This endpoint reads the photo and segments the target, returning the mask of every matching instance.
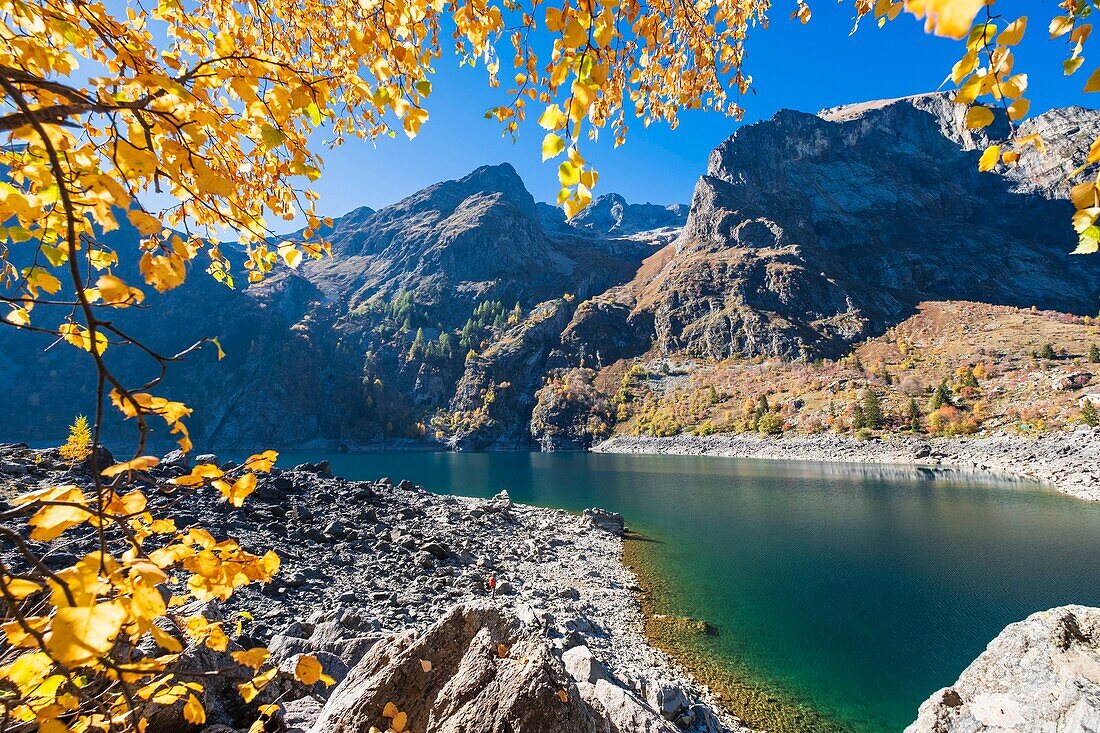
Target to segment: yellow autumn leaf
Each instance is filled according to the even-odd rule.
[[[99,271],[118,264],[118,258],[116,253],[112,251],[96,249],[92,249],[89,253],[89,260],[92,266]]]
[[[1016,74],[1005,80],[1001,85],[1001,89],[1004,96],[1010,99],[1019,99],[1028,87],[1028,76],[1025,74]]]
[[[402,121],[404,131],[410,140],[415,138],[419,133],[422,124],[428,120],[429,114],[425,109],[414,107],[407,112]]]
[[[1088,93],[1100,91],[1100,67],[1092,72],[1085,84],[1083,91]]]
[[[138,289],[127,285],[123,280],[112,274],[106,274],[99,277],[96,282],[96,287],[102,300],[106,304],[118,307],[125,307],[129,305],[140,304],[144,299],[144,293]]]
[[[1070,31],[1074,25],[1074,18],[1071,16],[1056,16],[1051,22],[1049,26],[1050,39],[1056,38]]]
[[[403,733],[406,729],[408,718],[407,714],[404,712],[398,712],[393,718],[391,722],[391,728],[396,733]]]
[[[2,576],[0,580],[4,587],[7,595],[11,596],[16,600],[21,600],[43,588],[39,583],[30,580],[8,576]]]
[[[27,287],[34,293],[38,288],[50,294],[56,294],[61,288],[61,283],[59,279],[43,267],[37,266],[23,268],[22,275],[26,279]]]
[[[183,258],[176,254],[164,255],[145,252],[139,261],[139,268],[147,283],[155,287],[157,291],[162,293],[175,288],[182,284],[186,277],[186,268]]]
[[[1075,255],[1082,254],[1094,254],[1100,251],[1100,240],[1095,236],[1090,236],[1089,233],[1093,230],[1091,229],[1080,235],[1078,246],[1070,253]]]
[[[422,659],[421,658],[420,663],[423,672],[427,673],[431,671],[432,667],[431,661]]]
[[[382,713],[383,717],[392,718],[398,714],[399,710],[395,704],[391,701],[385,703]]]
[[[273,450],[266,450],[261,453],[249,456],[244,463],[243,466],[254,471],[265,473],[270,471],[273,467],[278,458],[278,453]]]
[[[298,659],[295,669],[295,678],[304,684],[311,685],[319,681],[324,683],[327,687],[332,685],[336,682],[332,677],[324,673],[320,662],[314,655],[301,655]]]
[[[202,725],[206,720],[206,712],[201,702],[194,694],[190,694],[183,708],[182,713],[185,719],[190,723],[194,725]]]
[[[564,187],[574,186],[580,182],[580,168],[569,161],[563,161],[558,168],[558,175],[560,184]]]
[[[542,160],[545,161],[553,158],[560,154],[565,148],[565,141],[559,136],[551,132],[545,135],[542,144]]]
[[[90,331],[77,323],[63,323],[58,328],[58,332],[65,341],[76,347],[89,352],[93,350],[93,339]],[[97,329],[94,337],[95,353],[103,354],[108,345],[107,337],[102,331]]]
[[[302,260],[303,256],[301,250],[295,247],[291,247],[280,250],[285,264],[293,269],[298,267]]]
[[[558,104],[552,104],[547,106],[545,110],[538,120],[538,124],[546,130],[554,131],[560,129],[565,126],[567,119],[565,115]]]
[[[968,129],[981,129],[991,124],[994,120],[994,116],[991,110],[987,107],[981,105],[977,105],[970,108],[967,112],[965,119],[965,124]]]
[[[305,684],[310,685],[318,682],[323,671],[322,666],[317,658],[311,655],[301,655],[297,661],[295,669],[295,678]]]
[[[5,315],[5,320],[10,323],[16,326],[25,326],[30,324],[30,317],[29,312],[26,308],[13,306],[10,312]]]
[[[1013,121],[1018,121],[1024,118],[1027,114],[1030,107],[1030,101],[1024,98],[1020,98],[1012,102],[1008,107],[1007,113],[1009,118]]]
[[[940,36],[958,39],[963,38],[970,29],[976,15],[985,5],[985,0],[906,0],[905,5],[906,11],[926,20],[925,31]]]
[[[978,67],[978,56],[976,51],[970,50],[953,66],[951,78],[954,84],[958,85],[970,74]]]
[[[547,30],[555,33],[561,31],[564,27],[565,19],[565,15],[559,8],[552,7],[547,7],[545,17]]]
[[[982,90],[983,78],[973,74],[959,88],[956,92],[954,100],[956,103],[969,105],[975,101]]]
[[[138,231],[142,236],[148,236],[160,233],[164,227],[162,223],[158,218],[138,209],[127,211],[127,217],[130,222]]]
[[[1041,136],[1037,133],[1034,133],[1017,138],[1017,146],[1020,147],[1031,145],[1035,146],[1039,152],[1045,152],[1046,149],[1045,144]]]
[[[59,487],[42,497],[42,501],[52,502],[42,507],[28,519],[28,524],[32,529],[30,536],[32,540],[44,542],[52,540],[71,528],[87,521],[94,516],[87,508],[87,502],[80,488],[72,485]]]
[[[42,616],[28,616],[21,621],[15,620],[9,621],[0,626],[9,644],[14,648],[22,648],[29,649],[39,647],[39,638],[50,629],[51,618]]]
[[[570,17],[565,26],[562,36],[562,40],[566,48],[571,49],[576,49],[587,43],[587,34],[584,28],[576,17]]]
[[[1079,210],[1074,213],[1073,218],[1073,225],[1075,230],[1078,234],[1082,233],[1095,224],[1098,216],[1100,216],[1100,207],[1091,207]]]
[[[206,647],[219,652],[224,652],[228,648],[229,640],[228,636],[220,624],[212,624],[209,628],[204,643]]]
[[[244,501],[255,489],[257,481],[256,474],[252,473],[246,473],[231,484],[221,479],[213,480],[212,485],[219,490],[228,502],[233,506],[238,507],[242,506]]]
[[[240,664],[251,668],[257,671],[267,661],[270,655],[270,651],[263,647],[256,647],[243,651],[237,651],[231,652],[232,658]]]
[[[978,170],[984,172],[994,169],[999,159],[1000,153],[1000,145],[992,145],[983,152],[979,160]]]
[[[261,692],[265,689],[278,672],[278,669],[271,669],[255,677],[249,681],[238,685],[238,691],[245,703],[250,703]]]
[[[104,477],[112,477],[130,471],[146,471],[158,465],[160,461],[156,456],[141,456],[130,460],[115,464],[102,470],[101,473]]]
[[[59,608],[55,614],[49,634],[46,638],[46,648],[60,663],[76,667],[87,664],[110,650],[127,616],[126,611],[116,600],[88,606]]]
[[[1027,16],[1022,16],[1008,25],[1000,34],[997,38],[997,43],[1004,46],[1010,46],[1018,44],[1023,39],[1027,24]]]

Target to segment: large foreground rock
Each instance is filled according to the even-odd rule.
[[[1100,609],[1073,605],[1036,613],[1021,622],[1008,626],[962,674],[954,685],[936,692],[921,706],[917,720],[906,729],[906,733],[977,733],[985,731],[1003,733],[1093,733],[1100,730]]]
[[[575,685],[537,628],[527,626],[487,602],[458,605],[420,637],[410,634],[376,645],[331,696],[312,730],[316,733],[367,733],[372,726],[386,727],[382,712],[389,701],[408,716],[408,731],[442,733],[594,733],[601,728],[591,710],[582,700]]]

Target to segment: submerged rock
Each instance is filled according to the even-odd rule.
[[[1072,605],[1036,613],[1005,628],[961,675],[954,685],[934,693],[920,708],[917,719],[904,733],[976,733],[980,731],[997,731],[1001,733],[1089,733],[1100,730],[1100,608]]]
[[[581,520],[581,525],[585,527],[593,527],[607,531],[617,536],[623,536],[625,533],[625,526],[623,518],[621,514],[604,510],[599,508],[589,508],[584,510]]]

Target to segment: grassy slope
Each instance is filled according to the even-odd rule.
[[[930,402],[933,390],[944,379],[952,389],[957,412],[942,416],[947,431],[997,430],[1030,432],[1062,427],[1081,421],[1080,395],[1100,388],[1100,365],[1088,362],[1089,345],[1100,344],[1100,328],[1091,320],[1053,312],[957,301],[922,303],[918,313],[881,336],[859,344],[846,359],[811,364],[764,360],[731,360],[718,363],[699,362],[686,357],[641,359],[631,375],[631,364],[620,362],[603,370],[596,383],[607,394],[615,394],[625,382],[631,398],[620,409],[616,433],[669,435],[681,432],[737,432],[753,428],[748,414],[764,393],[788,431],[853,430],[854,406],[869,387],[881,395],[889,431],[907,429],[910,398],[916,399],[922,415],[922,430],[933,431]],[[1054,360],[1033,357],[1048,342],[1058,355]],[[976,373],[978,387],[965,387],[967,369]]]

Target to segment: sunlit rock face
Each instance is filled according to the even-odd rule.
[[[1063,606],[1034,614],[1023,621],[1009,625],[989,644],[987,648],[960,676],[954,684],[935,693],[920,706],[917,720],[906,728],[906,733],[969,733],[979,731],[1002,731],[1006,733],[1030,731],[1056,731],[1068,733],[1098,730],[1100,721],[1100,609],[1082,606]]]
[[[656,344],[710,358],[734,355],[837,356],[853,341],[878,333],[911,314],[921,300],[962,299],[1080,313],[1095,313],[1100,292],[1099,262],[1067,255],[1075,246],[1065,167],[1030,149],[1017,168],[979,174],[976,161],[990,137],[964,129],[960,107],[940,94],[846,106],[815,115],[782,110],[770,120],[743,127],[712,152],[706,173],[697,184],[685,228],[666,267],[642,289],[636,305],[654,314]],[[1029,122],[1024,134],[1038,131],[1057,156],[1081,152],[1100,130],[1100,113],[1072,108],[1048,112]],[[994,138],[1008,131],[1000,120],[988,130]]]

